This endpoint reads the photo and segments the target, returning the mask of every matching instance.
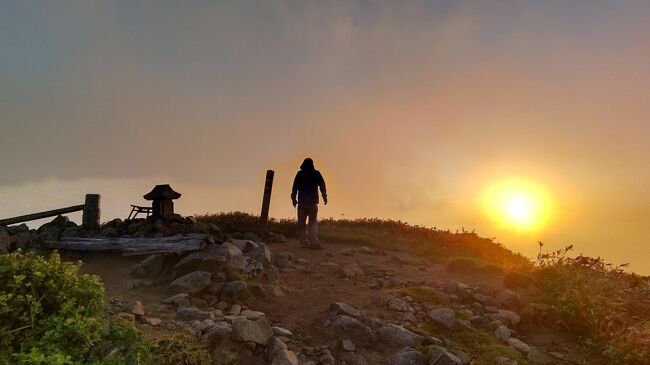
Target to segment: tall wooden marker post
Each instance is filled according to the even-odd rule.
[[[274,174],[274,170],[267,170],[266,175],[264,191],[261,213],[261,229],[263,233],[268,233],[269,229],[269,213],[273,182]]]

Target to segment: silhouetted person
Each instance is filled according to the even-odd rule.
[[[318,232],[317,216],[319,199],[318,191],[319,187],[322,195],[325,206],[328,201],[325,181],[319,171],[315,169],[312,158],[306,158],[300,166],[300,170],[296,175],[293,184],[291,196],[293,206],[297,207],[298,225],[301,243],[304,246],[308,246],[322,248],[317,236]],[[307,219],[309,219],[309,223],[307,228]],[[307,236],[307,229],[309,234]]]

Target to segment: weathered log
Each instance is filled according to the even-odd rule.
[[[128,254],[139,254],[173,252],[183,252],[200,250],[205,247],[207,235],[197,234],[190,234],[186,235],[181,235],[157,238],[132,238],[128,237],[108,238],[91,238],[65,237],[58,241],[46,241],[45,246],[51,249],[97,252],[120,252]]]

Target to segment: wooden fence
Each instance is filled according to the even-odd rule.
[[[77,205],[41,212],[14,217],[0,220],[0,226],[5,226],[24,222],[66,214],[75,212],[82,211],[82,226],[87,229],[98,229],[100,222],[100,206],[101,196],[98,194],[86,194],[84,204]]]

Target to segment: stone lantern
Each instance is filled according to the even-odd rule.
[[[144,199],[152,201],[152,218],[165,218],[174,215],[174,205],[173,200],[180,198],[181,194],[173,190],[167,183],[163,185],[156,185],[153,190],[144,196]]]

